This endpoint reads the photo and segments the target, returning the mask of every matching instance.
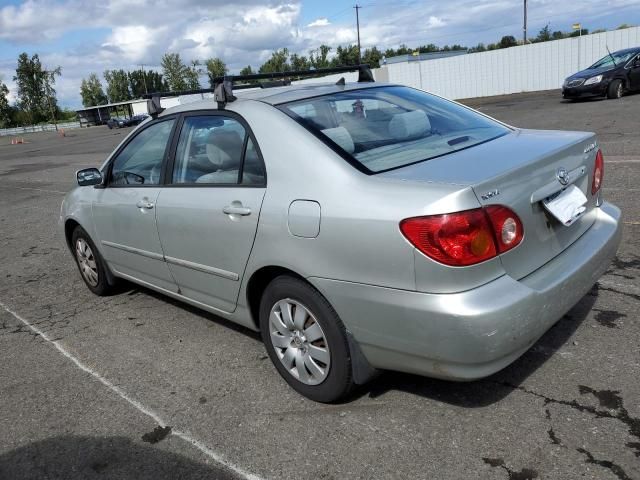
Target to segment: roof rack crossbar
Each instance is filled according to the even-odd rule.
[[[246,75],[232,75],[215,77],[213,81],[215,85],[225,80],[233,82],[262,80],[269,79],[275,80],[296,77],[313,77],[328,74],[358,71],[359,75],[358,82],[370,82],[374,81],[369,65],[365,64],[355,65],[343,66],[310,70],[298,70],[278,72],[261,73]]]
[[[213,78],[214,88],[166,92],[156,92],[143,95],[143,98],[153,100],[148,103],[150,115],[156,115],[163,110],[160,106],[160,97],[171,97],[209,93],[213,93],[219,109],[224,109],[225,104],[233,101],[237,98],[233,94],[234,82],[246,82],[235,86],[236,89],[261,88],[266,88],[289,85],[292,78],[309,77],[315,77],[328,74],[358,71],[358,83],[375,81],[369,65],[365,64],[335,67],[310,70],[302,70],[262,73],[246,75],[227,75]],[[256,82],[259,80],[271,80],[267,82]]]

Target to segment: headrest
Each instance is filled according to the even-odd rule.
[[[208,160],[218,169],[227,169],[233,167],[237,167],[241,157],[242,152],[243,140],[237,132],[219,129],[215,129],[209,135],[206,146],[206,152]]]
[[[431,129],[430,121],[426,113],[420,109],[408,112],[394,115],[389,124],[389,132],[392,137],[399,139],[405,139],[423,136]]]
[[[353,140],[351,136],[345,127],[337,127],[335,128],[323,129],[322,132],[325,135],[339,146],[348,153],[351,154],[355,151],[355,146]]]

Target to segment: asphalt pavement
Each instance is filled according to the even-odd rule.
[[[51,133],[25,135],[25,144],[11,146],[9,137],[0,138],[0,479],[47,478],[74,479],[98,478],[337,479],[640,479],[640,114],[640,95],[627,96],[618,101],[598,100],[568,103],[555,91],[464,101],[475,108],[517,127],[597,131],[605,158],[604,197],[623,209],[625,234],[616,261],[591,291],[520,359],[506,369],[482,381],[460,384],[388,372],[358,391],[349,401],[336,405],[317,404],[299,396],[277,375],[257,334],[132,284],[112,297],[94,297],[84,285],[57,225],[61,198],[74,185],[74,171],[100,164],[128,131],[98,127],[68,131],[64,137]]]

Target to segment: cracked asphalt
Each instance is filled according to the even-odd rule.
[[[616,260],[594,288],[518,361],[492,377],[472,383],[459,384],[394,373],[383,374],[342,405],[320,405],[304,399],[289,389],[270,363],[257,334],[132,284],[113,297],[94,297],[83,284],[57,226],[60,200],[73,185],[75,170],[99,164],[128,131],[100,127],[68,131],[64,138],[51,133],[27,135],[25,145],[10,145],[7,137],[0,137],[0,299],[0,425],[0,478],[132,478],[244,478],[226,465],[231,463],[260,478],[333,479],[351,478],[474,479],[640,479],[640,135],[640,94],[616,101],[561,102],[557,91],[465,101],[469,105],[518,127],[597,131],[605,158],[604,197],[623,208],[625,234]],[[166,420],[164,426],[66,357],[54,343],[145,409]],[[49,342],[22,323],[9,309],[44,333]],[[205,451],[176,434],[179,429],[204,446]]]

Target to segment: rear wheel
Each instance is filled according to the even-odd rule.
[[[89,289],[96,295],[103,296],[110,294],[113,290],[113,286],[109,283],[106,271],[105,263],[97,249],[85,230],[78,225],[73,232],[72,236],[73,252],[82,278]]]
[[[622,97],[624,92],[623,84],[621,80],[614,80],[609,84],[607,92],[607,97],[610,99],[618,99]]]
[[[260,307],[260,323],[262,338],[270,358],[280,374],[291,387],[306,397],[319,402],[333,402],[347,395],[354,385],[352,374],[350,353],[344,326],[337,314],[323,296],[312,287],[300,279],[288,276],[280,276],[273,280],[267,287],[262,297]]]

